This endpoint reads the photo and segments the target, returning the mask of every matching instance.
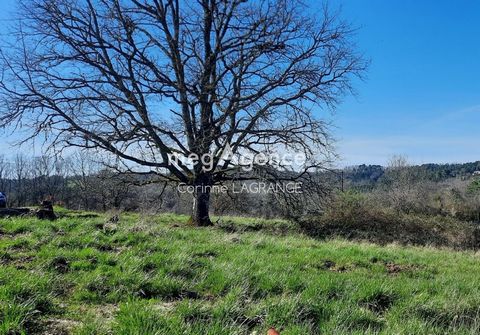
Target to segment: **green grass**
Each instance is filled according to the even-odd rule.
[[[271,325],[286,334],[478,334],[480,330],[480,258],[473,252],[391,245],[383,246],[339,240],[321,241],[302,235],[295,226],[284,221],[230,218],[219,222],[217,227],[200,229],[187,226],[187,217],[171,215],[147,217],[131,214],[121,215],[118,223],[109,223],[105,216],[92,213],[62,211],[63,217],[54,222],[37,220],[32,218],[0,219],[0,334],[191,334],[264,334]]]

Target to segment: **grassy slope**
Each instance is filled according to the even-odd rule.
[[[457,252],[427,248],[385,247],[337,240],[318,241],[295,232],[283,232],[289,227],[285,223],[236,219],[221,228],[198,229],[187,227],[185,217],[169,215],[142,218],[135,215],[123,215],[118,223],[106,223],[105,217],[85,217],[84,213],[65,212],[65,217],[55,222],[41,221],[34,219],[0,219],[0,334],[44,333],[57,334],[264,334],[269,326],[274,326],[285,334],[443,334],[447,333],[476,334],[480,331],[480,286],[478,280],[480,272],[479,256],[471,252]]]

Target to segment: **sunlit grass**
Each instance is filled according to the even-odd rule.
[[[136,214],[122,214],[118,222],[109,222],[109,216],[92,213],[61,211],[61,218],[54,222],[25,218],[0,220],[0,334],[66,333],[83,334],[241,334],[264,334],[271,325],[285,334],[477,334],[480,330],[480,287],[477,282],[480,271],[479,257],[473,252],[458,252],[445,249],[403,247],[394,245],[381,246],[337,240],[321,241],[302,235],[295,226],[287,222],[244,218],[222,218],[214,228],[195,228],[187,225],[188,217],[170,214],[151,216]]]

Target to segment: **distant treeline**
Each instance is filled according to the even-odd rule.
[[[94,210],[103,211],[117,209],[135,211],[164,211],[180,213],[190,213],[192,202],[191,195],[179,192],[176,186],[154,181],[154,176],[121,173],[98,162],[90,155],[79,153],[63,159],[46,156],[30,158],[20,154],[11,159],[0,156],[0,191],[7,195],[9,207],[36,206],[44,199],[53,199],[54,203],[71,209]],[[215,214],[240,214],[265,217],[284,216],[286,208],[274,195],[260,194],[230,194],[214,195],[212,201],[212,209]]]
[[[7,194],[9,206],[13,207],[37,205],[46,198],[53,198],[54,202],[73,209],[99,210],[122,209],[129,210],[168,211],[180,213],[189,213],[191,206],[191,195],[179,193],[175,186],[152,182],[149,176],[135,176],[127,174],[121,174],[95,161],[90,155],[78,153],[66,159],[62,159],[46,156],[30,158],[20,154],[10,159],[0,156],[0,192]],[[326,193],[333,194],[341,190],[353,190],[377,194],[381,200],[392,199],[392,203],[385,206],[402,206],[406,208],[416,208],[420,204],[425,204],[427,196],[433,199],[429,208],[419,208],[419,211],[436,212],[440,213],[452,208],[451,203],[465,204],[473,199],[467,191],[474,173],[480,170],[480,162],[460,164],[425,164],[417,166],[408,165],[405,159],[400,158],[392,161],[388,167],[377,165],[362,165],[349,167],[339,171],[325,172],[321,179]],[[235,214],[268,217],[285,216],[291,209],[284,199],[274,194],[230,194],[213,195],[212,211],[217,214]],[[418,190],[428,191],[428,195],[411,195]],[[301,200],[303,212],[310,212],[310,208]]]
[[[0,191],[7,195],[9,207],[33,206],[48,198],[52,198],[55,202],[72,208],[93,209],[106,209],[119,206],[129,195],[130,186],[125,184],[112,172],[102,168],[99,164],[92,161],[85,155],[75,155],[67,159],[61,159],[45,156],[31,158],[18,153],[12,160],[0,156]]]
[[[436,182],[441,182],[453,178],[466,178],[471,176],[476,172],[480,171],[480,161],[475,162],[459,164],[427,164],[406,166],[410,174],[417,176],[421,180],[426,180]],[[367,165],[363,164],[361,165],[349,167],[344,169],[344,178],[352,188],[368,190],[385,180],[385,175],[388,168],[378,165]]]

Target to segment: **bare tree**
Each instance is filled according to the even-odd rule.
[[[54,157],[46,155],[35,157],[30,161],[29,178],[30,190],[29,192],[36,204],[39,203],[48,197],[52,197],[54,200],[66,187],[65,182],[68,171],[67,170],[67,162],[60,157]]]
[[[296,166],[287,173],[276,173],[287,168],[269,161],[264,168],[263,177],[270,180],[297,180],[323,165],[328,148],[329,138],[326,125],[319,115],[324,107],[333,108],[343,95],[351,91],[351,78],[362,74],[367,64],[355,50],[351,27],[326,8],[315,14],[300,2],[293,0],[268,1],[218,0],[181,1],[177,0],[22,0],[20,4],[21,21],[12,35],[18,37],[13,44],[1,50],[2,76],[0,82],[0,92],[2,96],[1,124],[7,126],[19,121],[33,129],[32,137],[45,132],[49,144],[100,150],[115,155],[122,171],[155,175],[159,180],[195,186],[193,222],[198,225],[209,225],[210,186],[226,181],[258,178],[258,174],[239,173],[241,165],[237,159],[221,159],[227,146],[236,155],[292,151],[304,153],[306,160],[301,167]],[[169,157],[174,154],[180,157],[212,157],[212,160],[172,161]]]
[[[389,161],[385,173],[382,178],[379,190],[376,195],[378,203],[384,203],[389,207],[393,208],[400,212],[404,212],[408,213],[414,211],[426,213],[428,209],[427,201],[429,197],[434,191],[435,188],[434,183],[430,182],[423,171],[412,166],[409,162],[407,157],[400,155],[394,155]]]
[[[11,165],[9,161],[2,155],[0,155],[0,192],[6,192],[8,191],[7,187],[8,187],[11,170]]]
[[[27,197],[26,194],[26,184],[29,168],[30,170],[28,159],[22,154],[17,154],[14,159],[13,166],[14,174],[14,178],[16,182],[17,191],[17,195],[16,199],[17,205],[21,206],[26,204]]]
[[[69,171],[72,175],[72,183],[77,193],[75,202],[78,208],[81,208],[80,205],[87,209],[91,208],[95,200],[94,195],[99,187],[99,183],[96,183],[95,175],[101,170],[102,166],[86,152],[83,151],[77,152],[69,159]]]

